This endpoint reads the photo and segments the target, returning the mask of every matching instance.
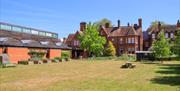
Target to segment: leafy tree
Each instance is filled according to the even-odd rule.
[[[109,41],[104,53],[105,56],[115,56],[116,54],[116,50],[112,42],[110,41]]]
[[[152,22],[151,23],[150,27],[155,28],[159,27],[158,26],[158,22],[160,22],[162,27],[166,24],[166,23],[162,21],[158,21],[156,20]]]
[[[112,22],[106,18],[104,18],[101,20],[94,23],[98,25],[98,26],[102,25],[106,25],[104,24],[109,23],[110,28],[112,26]]]
[[[161,31],[158,35],[158,40],[157,38],[154,42],[153,40],[152,49],[152,50],[155,56],[155,58],[160,59],[169,57],[171,53],[169,43],[167,39],[166,39],[163,31]]]
[[[106,43],[106,39],[105,38],[100,36],[98,30],[97,32],[98,26],[99,25],[89,23],[88,25],[87,23],[87,27],[84,32],[79,35],[78,37],[80,41],[81,48],[88,51],[89,53],[90,54],[98,56],[101,55],[104,49],[104,44]]]
[[[174,46],[174,50],[175,54],[179,57],[177,58],[180,59],[180,29],[178,29],[177,32],[177,34],[175,38]]]

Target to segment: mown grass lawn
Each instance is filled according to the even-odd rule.
[[[68,62],[56,63],[36,65],[19,65],[14,68],[0,68],[0,91],[180,91],[180,62],[176,61],[165,62],[162,64],[150,64],[135,62],[137,68],[131,69],[121,69],[120,66],[125,62],[121,61],[79,61],[75,60]]]

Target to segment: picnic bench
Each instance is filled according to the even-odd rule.
[[[131,63],[132,62],[127,62],[120,67],[122,68],[132,68],[136,67],[136,65]]]
[[[2,66],[3,67],[15,67],[16,65],[10,62],[9,57],[7,54],[0,54],[0,63]]]

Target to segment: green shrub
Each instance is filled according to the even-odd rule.
[[[18,64],[28,65],[28,60],[24,60],[22,61],[18,61]]]
[[[71,53],[68,51],[62,51],[61,55],[61,59],[62,57],[63,59],[66,58],[70,58]]]
[[[107,56],[115,56],[116,54],[116,50],[112,42],[110,41],[109,41],[107,46],[104,51],[104,55]]]
[[[60,57],[55,57],[54,60],[62,60],[62,58]]]
[[[134,54],[124,54],[116,58],[116,61],[120,60],[127,61],[136,61],[136,55]]]

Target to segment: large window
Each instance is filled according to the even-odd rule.
[[[37,35],[38,35],[38,31],[34,30],[31,30],[31,33]]]
[[[153,32],[152,37],[152,39],[155,39],[155,34]]]
[[[128,38],[128,44],[132,43],[131,42],[131,38]]]
[[[18,27],[12,27],[12,31],[14,31],[21,32],[22,30],[22,28]]]
[[[134,45],[135,41],[134,36],[132,39],[132,42]]]
[[[174,38],[174,34],[172,32],[170,36],[172,38]]]
[[[165,33],[165,37],[168,38],[168,33]]]
[[[46,36],[46,33],[44,32],[39,32],[39,35],[44,36]]]
[[[58,38],[58,35],[57,34],[53,34],[53,38]]]
[[[52,37],[52,34],[50,33],[46,33],[46,36],[51,37]]]
[[[11,30],[11,26],[7,25],[2,25],[1,23],[0,28],[0,29],[5,30]]]
[[[23,32],[26,33],[31,33],[31,30],[29,29],[23,28]]]

